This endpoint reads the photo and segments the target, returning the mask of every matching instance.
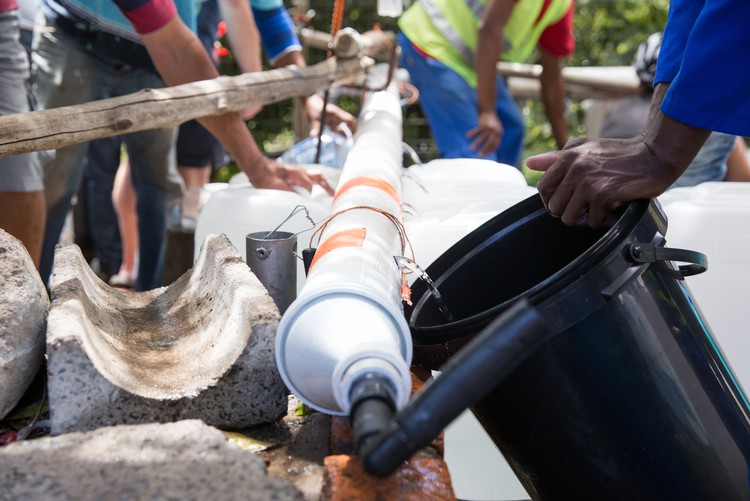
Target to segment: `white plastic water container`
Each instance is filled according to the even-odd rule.
[[[441,159],[419,166],[410,166],[403,178],[404,222],[417,262],[424,269],[462,238],[493,217],[537,192],[535,187],[528,186],[522,174],[514,167],[486,160],[466,159]],[[470,411],[466,411],[445,429],[445,459],[450,472],[455,494],[459,499],[486,500],[517,500],[529,497],[507,462]],[[415,273],[408,276],[410,283],[418,278]]]
[[[501,199],[507,198],[504,193],[518,189],[528,188],[525,178],[519,170],[511,166],[484,159],[437,159],[422,165],[413,165],[406,169],[403,178],[403,189],[402,198],[406,215],[418,217],[448,217],[458,212],[470,210],[470,206],[476,204],[485,204],[485,210],[493,210],[492,203],[501,209],[505,206]]]
[[[750,183],[710,182],[691,187],[673,189],[658,197],[668,218],[667,245],[673,248],[681,248],[700,252],[706,255],[708,260],[708,270],[704,273],[686,278],[686,283],[740,383],[745,390],[750,389],[750,336],[747,329],[750,306]]]
[[[224,189],[214,191],[206,202],[200,213],[195,231],[195,246],[194,259],[197,259],[202,243],[208,234],[225,233],[245,261],[246,251],[245,236],[250,233],[275,230],[298,233],[298,252],[305,248],[308,242],[304,238],[309,236],[313,226],[300,206],[306,208],[314,222],[318,223],[331,214],[330,208],[323,205],[314,200],[294,192],[254,188],[248,184],[229,186]],[[298,258],[297,275],[297,287],[299,292],[306,281],[302,260]],[[286,220],[296,210],[292,217]]]
[[[474,416],[470,411],[465,411],[448,426],[444,433],[444,441],[445,451],[444,458],[450,472],[452,485],[457,498],[475,501],[506,501],[531,499],[507,462]]]
[[[519,170],[511,166],[488,160],[476,159],[438,159],[425,164],[406,168],[403,178],[403,201],[404,221],[408,235],[414,249],[417,263],[424,269],[460,239],[494,216],[536,192],[536,188],[528,186],[525,179]],[[415,275],[409,275],[410,282],[416,279]]]
[[[353,143],[352,132],[343,124],[343,133],[332,132],[328,127],[324,127],[320,140],[322,145],[318,164],[340,169],[344,166],[349,151]],[[296,143],[279,157],[278,161],[288,164],[299,164],[314,165],[317,153],[318,137],[307,137]]]

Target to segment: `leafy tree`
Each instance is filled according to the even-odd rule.
[[[574,54],[565,64],[569,66],[626,66],[631,65],[638,46],[652,33],[663,30],[667,18],[668,0],[576,0],[574,34],[576,41],[576,49]],[[538,101],[530,101],[524,103],[526,113],[527,131],[525,142],[524,158],[540,152],[556,149],[555,141],[545,117],[542,104]],[[572,136],[584,136],[586,132],[583,124],[585,115],[584,108],[580,102],[570,102],[569,126]],[[531,184],[535,184],[541,174],[526,171],[527,179]]]

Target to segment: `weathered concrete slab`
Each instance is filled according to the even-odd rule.
[[[274,421],[286,412],[287,391],[277,371],[273,351],[279,315],[274,302],[225,236],[213,235],[207,238],[194,268],[168,287],[146,292],[127,292],[110,288],[93,274],[75,245],[57,249],[52,280],[52,304],[48,320],[47,341],[49,401],[52,434],[90,430],[98,427],[125,423],[166,422],[194,418],[224,429],[236,429]]]
[[[40,368],[44,352],[46,323],[49,307],[48,295],[30,256],[21,242],[0,228],[0,419],[4,418],[16,405]]]
[[[296,411],[301,402],[293,395],[289,395],[288,413],[277,423],[258,426],[248,430],[242,430],[251,438],[274,445],[258,453],[267,463],[268,474],[274,477],[291,481],[302,493],[305,501],[320,501],[324,477],[324,459],[330,452],[330,434],[331,416],[313,411],[299,415]]]
[[[108,427],[85,433],[75,433],[20,442],[0,448],[0,499],[33,499],[49,501],[85,499],[121,500],[303,500],[302,494],[289,482],[269,477],[262,458],[228,442],[221,432],[196,420],[166,424],[154,424]]]

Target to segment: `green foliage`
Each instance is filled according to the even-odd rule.
[[[615,66],[631,64],[634,55],[639,44],[651,33],[664,30],[669,0],[577,0],[574,32],[576,39],[576,53],[567,63],[572,66]]]
[[[652,33],[663,30],[666,23],[669,0],[576,0],[574,27],[574,34],[576,41],[576,49],[574,55],[565,64],[569,66],[626,66],[631,65],[638,46]],[[556,145],[540,101],[530,101],[523,103],[527,127],[524,150],[524,159],[535,154],[556,149]],[[581,102],[572,102],[568,104],[569,116],[569,129],[572,137],[583,136],[587,133],[583,124],[584,112]],[[534,186],[541,174],[527,171],[527,181]]]
[[[300,416],[304,416],[311,415],[316,413],[316,411],[305,404],[301,402],[300,402],[295,409],[295,415]]]

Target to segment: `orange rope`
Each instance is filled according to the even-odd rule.
[[[331,30],[330,34],[331,36],[331,41],[329,44],[329,49],[327,53],[327,57],[331,57],[333,55],[331,47],[332,47],[334,37],[339,30],[341,29],[343,22],[344,9],[345,5],[345,0],[334,0],[333,13],[332,11]]]

